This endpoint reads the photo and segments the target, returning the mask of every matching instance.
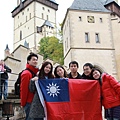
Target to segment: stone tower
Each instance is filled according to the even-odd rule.
[[[56,34],[56,12],[58,9],[58,5],[55,0],[21,0],[17,0],[17,5],[18,5],[12,12],[12,16],[14,19],[14,38],[13,45],[14,49],[18,47],[21,43],[21,45],[28,44],[28,45],[31,50],[38,49],[40,39],[46,36],[55,36]]]
[[[89,62],[93,64],[102,71],[110,74],[120,80],[120,76],[118,71],[116,56],[116,50],[118,55],[119,57],[120,55],[120,48],[118,53],[118,48],[116,49],[116,46],[114,40],[118,41],[119,40],[117,36],[119,35],[120,29],[116,29],[119,31],[115,33],[113,33],[113,27],[114,25],[111,17],[114,12],[114,9],[112,13],[111,10],[106,9],[105,6],[107,5],[105,1],[101,0],[74,0],[74,1],[67,11],[63,24],[62,29],[63,27],[63,33],[64,53],[64,62],[65,66],[68,66],[69,62],[73,60],[75,60],[79,62],[80,66],[80,72],[82,72],[82,67],[84,63]],[[115,17],[114,15],[114,21],[115,23],[115,18],[117,19],[115,24],[119,27],[120,25],[118,22],[119,15],[118,17],[117,13]],[[114,4],[118,4],[117,3],[113,1]],[[115,31],[115,27],[114,26],[114,31]],[[110,1],[109,4],[110,6]],[[113,35],[116,34],[115,36]]]
[[[8,44],[7,44],[5,49],[4,52],[4,57],[11,56],[9,46],[8,48]]]

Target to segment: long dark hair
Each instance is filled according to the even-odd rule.
[[[49,63],[51,67],[51,69],[50,71],[47,75],[49,80],[49,78],[54,78],[53,73],[52,75],[53,65],[49,62],[47,61],[43,63],[38,75],[39,79],[45,79],[46,72],[45,74],[44,69]]]
[[[60,78],[60,77],[57,73],[57,68],[59,67],[63,69],[64,71],[64,77],[67,78],[67,73],[64,67],[60,65],[56,66],[56,67],[54,71],[54,74],[56,78]]]

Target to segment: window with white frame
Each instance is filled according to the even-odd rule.
[[[99,34],[100,33],[95,33],[95,39],[96,43],[100,43]]]
[[[22,31],[20,31],[20,40],[22,40]]]
[[[44,19],[44,14],[42,12],[42,19]]]
[[[82,17],[80,15],[79,17],[79,21],[82,21]]]
[[[89,41],[89,33],[87,31],[85,34],[85,42],[88,43]]]
[[[100,23],[104,22],[103,21],[102,17],[101,19],[100,17]]]

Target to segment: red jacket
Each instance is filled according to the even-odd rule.
[[[103,105],[106,109],[114,107],[120,105],[120,83],[114,78],[112,76],[105,73],[103,73],[102,78],[102,95],[103,99],[102,97],[102,103]]]
[[[31,77],[32,79],[32,73],[31,75],[30,71],[26,70],[22,72],[21,77],[20,93],[21,102],[21,106],[23,106],[23,108],[26,104],[27,103],[31,103],[33,99],[34,95],[34,93],[31,93],[29,90],[29,84]],[[36,74],[38,72],[38,68],[36,68],[28,64],[27,63],[26,68],[28,68],[34,72]]]

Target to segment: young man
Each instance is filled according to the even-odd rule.
[[[69,63],[69,68],[71,72],[68,74],[68,78],[75,79],[81,79],[81,75],[78,73],[78,69],[79,67],[78,63],[79,62],[73,61]]]
[[[90,63],[85,63],[83,66],[83,71],[84,71],[82,75],[82,79],[91,79],[92,81],[93,78],[91,74],[92,68],[93,70],[93,65]]]
[[[0,70],[0,81],[1,79],[0,84],[0,101],[2,98],[2,93],[4,97],[4,100],[6,100],[8,95],[8,77],[9,79],[8,73],[11,73],[11,69],[7,66],[5,64],[4,60],[1,60],[0,63],[0,67],[1,65]]]
[[[30,79],[33,77],[30,71],[31,71],[35,74],[37,74],[38,70],[38,68],[36,68],[38,61],[38,56],[36,54],[32,53],[27,57],[27,59],[26,70],[23,71],[21,75],[21,79],[20,90],[21,106],[24,108],[26,115],[26,116],[25,120],[31,120],[29,117],[30,106],[34,96],[34,93],[30,92],[29,87]],[[30,70],[27,70],[28,69]]]

